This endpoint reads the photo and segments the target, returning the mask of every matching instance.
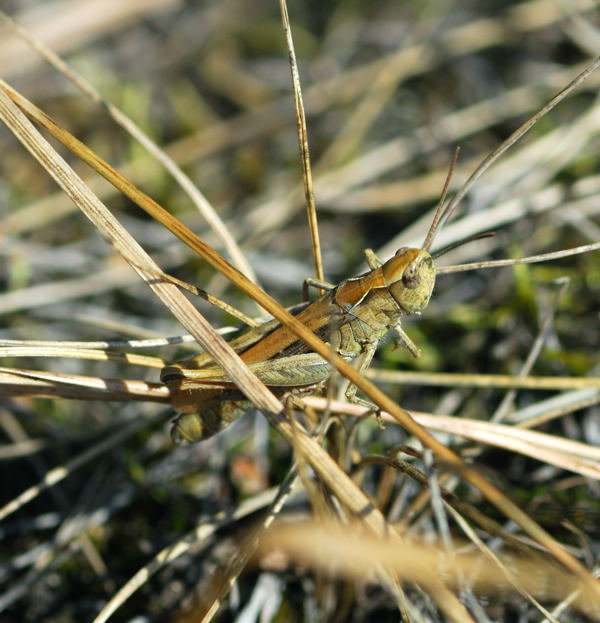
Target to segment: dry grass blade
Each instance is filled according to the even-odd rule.
[[[87,400],[126,401],[133,400],[148,401],[166,403],[170,402],[170,391],[161,383],[152,383],[143,381],[111,378],[90,377],[54,372],[44,372],[15,368],[0,367],[0,391],[1,395],[58,397]]]
[[[284,32],[288,50],[296,114],[298,137],[303,174],[303,180],[307,213],[307,220],[311,238],[316,279],[324,280],[324,274],[318,226],[310,158],[310,153],[308,141],[308,133],[300,80],[287,8],[286,0],[280,0],[280,8]]]
[[[0,347],[0,357],[54,357],[84,359],[100,361],[121,361],[130,364],[159,369],[163,368],[165,363],[162,359],[129,353],[113,352],[106,350],[98,350],[79,348],[75,349],[71,349],[61,346],[57,347],[25,346],[14,346],[10,347]]]
[[[311,566],[325,573],[340,575],[363,581],[369,581],[377,564],[392,570],[406,581],[416,582],[424,587],[441,580],[451,586],[460,586],[461,579],[465,578],[476,587],[492,594],[512,589],[512,583],[517,580],[521,588],[542,599],[560,599],[583,587],[573,576],[551,565],[546,561],[506,556],[499,557],[505,567],[511,570],[512,582],[506,581],[499,577],[497,566],[478,555],[456,553],[457,543],[453,555],[448,555],[445,550],[427,545],[393,538],[385,539],[371,538],[357,525],[340,527],[336,525],[309,522],[288,526],[279,526],[272,530],[261,546],[263,556],[274,550],[283,552],[292,562]],[[588,586],[581,591],[574,605],[579,611],[593,616],[598,607],[598,594]]]
[[[186,329],[192,334],[231,377],[236,379],[236,384],[257,407],[261,409],[273,424],[289,441],[293,441],[303,453],[305,459],[346,506],[354,512],[363,515],[366,523],[379,534],[385,530],[385,520],[377,510],[372,508],[367,498],[332,460],[326,452],[297,426],[293,428],[278,415],[283,408],[273,395],[248,369],[225,341],[193,307],[172,283],[157,283],[154,276],[160,269],[80,180],[61,157],[55,152],[8,97],[2,92],[0,96],[0,115],[4,121],[37,159],[46,166],[53,177],[85,214],[124,256]],[[227,272],[234,274],[255,292],[257,288],[210,248],[207,254],[219,264],[227,267]],[[280,314],[289,315],[279,306],[273,303]],[[312,334],[301,325],[299,326],[315,340]]]
[[[600,450],[596,447],[555,436],[514,427],[447,416],[414,414],[420,423],[430,429],[455,434],[467,439],[519,453],[562,469],[566,469],[593,479],[600,480]]]
[[[585,389],[566,392],[546,400],[540,401],[533,405],[521,409],[510,416],[509,420],[519,427],[524,428],[533,428],[549,422],[564,415],[596,405],[600,402],[600,390],[592,389]]]
[[[96,88],[83,77],[65,63],[59,56],[17,24],[4,12],[0,10],[0,19],[10,30],[14,34],[26,41],[38,54],[70,80],[95,102],[102,105],[111,117],[152,154],[178,182],[216,233],[222,240],[231,257],[234,264],[251,279],[255,279],[254,273],[233,237],[208,201],[192,181],[181,169],[171,157],[147,136],[136,124],[114,105],[104,100]]]
[[[529,430],[523,428],[452,416],[438,415],[416,412],[412,412],[413,416],[418,423],[428,429],[451,434],[480,443],[519,453],[560,468],[572,471],[593,479],[600,479],[600,452],[597,447],[556,436]],[[340,401],[326,401],[321,398],[310,397],[305,399],[308,405],[324,410],[328,409],[335,413],[342,413],[359,417],[364,416],[364,407]],[[380,415],[386,423],[395,422],[395,418],[384,412]]]
[[[197,252],[200,247],[204,249],[206,259],[212,259],[214,264],[225,264],[230,267],[233,273],[241,275],[189,230],[173,217],[149,196],[134,185],[126,178],[75,137],[57,124],[47,115],[3,81],[0,81],[0,86],[7,95],[19,106],[22,111],[51,133],[51,134],[141,208],[162,224],[170,231]],[[158,266],[152,263],[146,263],[144,269],[147,275],[147,280],[153,278],[165,281],[181,287],[182,283],[165,274]],[[192,287],[195,293],[207,299],[210,303],[217,302],[216,298],[209,295],[202,290]],[[243,315],[241,320],[249,324],[253,324],[252,320]],[[136,260],[127,255],[128,262],[134,266]],[[228,306],[226,311],[233,309]]]
[[[470,387],[516,389],[551,390],[566,390],[590,388],[600,388],[600,377],[551,377],[529,376],[522,377],[505,375],[480,374],[438,373],[370,369],[367,373],[368,377],[383,382],[403,384],[404,383],[413,383],[419,385],[425,385],[455,387]]]
[[[92,341],[47,340],[26,340],[0,339],[0,347],[30,347],[53,348],[92,349],[103,349],[136,348],[143,349],[163,347],[175,344],[186,344],[194,341],[190,336],[174,336],[176,337],[157,338],[153,338],[137,340],[133,339],[128,340]]]

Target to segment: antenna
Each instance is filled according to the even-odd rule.
[[[422,247],[425,250],[429,250],[441,223],[449,218],[459,203],[483,173],[498,160],[500,156],[525,134],[545,115],[555,107],[566,97],[600,65],[600,55],[544,106],[527,120],[496,148],[485,157],[463,185],[451,199],[445,207],[443,204],[457,155],[456,151],[449,171],[441,198],[436,208],[434,218]]]
[[[442,222],[445,218],[447,211],[447,206],[444,205],[450,183],[458,158],[460,151],[460,147],[457,147],[454,152],[446,177],[441,195],[435,210],[434,217],[423,244],[422,249],[428,252],[433,242],[436,234]]]
[[[436,252],[432,254],[433,259],[436,259],[455,249],[464,245],[470,242],[486,238],[492,237],[496,235],[496,231],[491,231],[487,232],[484,232],[471,235],[463,239],[453,243]]]

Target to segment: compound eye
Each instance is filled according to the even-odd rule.
[[[409,248],[405,246],[400,248],[396,251],[395,256],[398,256],[403,254],[410,249]]]
[[[417,264],[413,262],[407,267],[402,276],[402,282],[404,286],[409,289],[415,289],[420,283],[420,279],[418,273],[418,269]]]

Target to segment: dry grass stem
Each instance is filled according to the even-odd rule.
[[[583,589],[574,577],[544,562],[505,556],[500,558],[504,566],[510,568],[512,579],[505,583],[498,573],[497,565],[486,562],[480,555],[454,553],[450,556],[442,549],[400,539],[377,539],[366,535],[360,526],[341,526],[308,522],[304,524],[280,526],[272,530],[262,544],[261,551],[264,555],[273,550],[280,551],[289,558],[290,563],[309,565],[328,573],[368,581],[376,564],[380,564],[407,580],[426,586],[432,581],[431,567],[437,568],[436,576],[452,586],[459,586],[461,578],[465,577],[481,589],[495,591],[510,588],[517,577],[519,586],[539,598],[564,597],[575,591],[580,591],[574,605],[581,611],[588,614],[597,612],[598,596],[593,589]]]
[[[367,372],[367,376],[382,382],[402,384],[409,383],[420,385],[426,385],[456,387],[470,387],[516,389],[551,390],[557,391],[590,388],[600,389],[600,377],[555,377],[495,375],[491,374],[480,375],[476,374],[442,373],[428,373],[372,369]]]
[[[378,532],[384,530],[385,520],[375,509],[369,510],[370,504],[364,495],[334,463],[326,452],[297,427],[293,429],[278,416],[283,408],[273,395],[249,370],[223,339],[211,327],[174,285],[167,283],[156,283],[154,275],[161,270],[130,236],[60,157],[41,136],[6,95],[0,92],[0,116],[41,163],[48,164],[49,172],[67,193],[127,260],[132,260],[132,266],[142,277],[181,323],[236,382],[238,386],[265,414],[276,428],[302,452],[306,460],[332,489],[344,504],[358,514],[367,512],[365,522]],[[229,267],[227,272],[238,275],[238,281],[248,286],[255,292],[257,288],[213,251],[208,249],[206,254],[218,263]],[[296,321],[305,333],[309,333],[314,342],[315,337]],[[275,304],[279,312],[289,316],[281,307]]]
[[[303,181],[307,213],[307,222],[311,238],[315,275],[318,280],[325,280],[319,234],[309,148],[306,121],[300,78],[297,64],[286,1],[280,0],[279,4],[281,13],[284,33],[288,50],[296,115],[298,137],[303,175]]]
[[[143,132],[134,122],[115,106],[104,99],[93,85],[68,65],[51,49],[30,35],[27,30],[21,27],[4,12],[0,10],[0,19],[10,30],[14,34],[21,38],[45,60],[66,77],[97,104],[101,104],[115,121],[147,150],[177,181],[212,228],[221,239],[234,264],[251,279],[255,279],[255,275],[236,242],[229,231],[206,198],[192,181],[182,170],[172,158]]]

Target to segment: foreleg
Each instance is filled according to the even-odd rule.
[[[422,354],[420,349],[412,340],[405,331],[401,328],[400,320],[394,325],[393,325],[392,329],[396,334],[396,347],[404,346],[415,358],[419,358]]]
[[[303,283],[302,296],[303,294],[303,301],[309,301],[309,288],[311,287],[322,290],[331,290],[335,288],[335,284],[333,284],[313,278],[306,278]]]

